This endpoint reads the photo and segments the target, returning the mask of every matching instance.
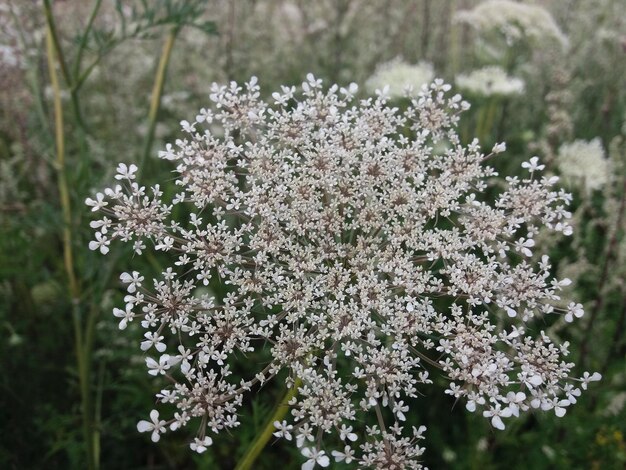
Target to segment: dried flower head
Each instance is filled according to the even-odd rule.
[[[545,316],[580,317],[580,305],[559,310],[559,290],[569,282],[552,278],[550,260],[533,252],[535,234],[541,229],[571,233],[566,207],[571,195],[554,187],[558,177],[546,178],[536,156],[524,164],[525,177],[507,177],[493,204],[485,196],[497,174],[485,161],[506,148],[500,143],[486,156],[476,140],[465,148],[456,133],[459,114],[470,106],[439,79],[426,88],[403,110],[389,106],[386,94],[356,101],[357,86],[323,88],[321,81],[310,75],[300,88],[284,86],[263,102],[255,77],[246,85],[212,86],[210,109],[202,109],[193,122],[182,121],[184,136],[159,154],[174,165],[179,193],[167,200],[158,184],[149,190],[135,181],[137,166],[120,164],[116,184],[86,203],[104,216],[91,224],[97,235],[90,247],[106,254],[113,239],[131,243],[138,256],[149,249],[165,253],[172,263],[154,280],[136,271],[120,276],[127,289],[124,308],[113,311],[122,329],[135,320],[146,330],[142,344],[149,374],[168,377],[168,384],[156,397],[177,411],[162,420],[156,410],[137,426],[157,440],[162,433],[197,422],[199,434],[190,447],[202,453],[219,432],[237,427],[244,397],[279,375],[298,392],[290,402],[290,419],[275,423],[276,434],[301,448],[305,468],[330,465],[330,459],[378,469],[422,468],[424,427],[408,429],[404,422],[421,389],[428,387],[433,366],[451,379],[446,393],[465,401],[468,411],[480,411],[497,428],[504,429],[506,419],[532,408],[563,415],[580,389],[599,375],[572,376],[567,344],[557,345],[540,329]],[[262,350],[269,352],[268,361],[245,377],[232,372],[238,357]],[[218,280],[228,288],[219,299],[198,291]]]

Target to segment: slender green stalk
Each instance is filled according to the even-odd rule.
[[[55,53],[56,58],[60,66],[61,73],[68,86],[72,85],[71,77],[60,43],[52,11],[50,0],[43,0],[45,17],[46,17],[47,31],[53,44],[53,48]]]
[[[497,99],[493,97],[490,97],[485,105],[481,107],[478,116],[477,128],[475,134],[484,145],[487,141],[494,122],[497,109]]]
[[[254,463],[272,436],[275,431],[274,422],[282,420],[288,411],[288,402],[297,395],[298,389],[302,384],[301,380],[298,378],[290,389],[289,389],[275,409],[274,412],[267,421],[263,430],[256,438],[250,446],[243,458],[236,467],[235,470],[248,470],[252,468]]]
[[[89,385],[89,365],[85,354],[80,314],[80,286],[75,272],[71,230],[72,218],[70,194],[66,171],[65,152],[64,117],[61,96],[61,90],[55,66],[56,59],[60,57],[54,37],[54,30],[52,16],[46,16],[49,20],[46,31],[47,60],[51,84],[53,91],[53,100],[55,131],[55,148],[56,152],[55,166],[57,176],[59,195],[62,212],[62,238],[64,266],[68,282],[68,291],[72,308],[72,315],[75,338],[75,343],[81,400],[81,409],[83,420],[83,428],[87,458],[87,469],[94,470],[98,467],[94,458],[92,432],[90,396]]]
[[[154,138],[158,112],[160,108],[165,80],[168,66],[170,61],[172,51],[175,40],[178,33],[178,28],[174,27],[170,32],[164,44],[158,65],[152,92],[149,112],[148,117],[148,131],[145,142],[144,149],[140,162],[140,167],[144,167],[144,163],[150,154]]]
[[[74,87],[79,77],[82,60],[82,56],[87,43],[88,37],[91,31],[93,24],[98,12],[102,2],[102,0],[96,0],[96,2],[90,16],[86,27],[83,33],[79,44],[76,58],[74,64],[72,72],[72,79]]]
[[[73,110],[76,115],[79,124],[82,129],[86,129],[86,126],[82,117],[78,95],[75,91],[73,85],[73,80],[71,75],[61,47],[60,42],[56,28],[51,6],[50,0],[44,0],[44,10],[46,21],[54,48],[63,78],[70,90],[70,97]]]

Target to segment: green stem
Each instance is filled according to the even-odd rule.
[[[70,88],[72,84],[71,77],[62,49],[60,46],[60,42],[56,28],[51,6],[50,0],[44,0],[44,11],[46,19],[48,33],[53,43],[53,47],[64,79]]]
[[[62,213],[62,236],[64,267],[68,281],[68,288],[72,310],[72,314],[81,400],[81,409],[83,420],[83,428],[87,457],[87,468],[93,470],[97,468],[94,457],[93,447],[89,385],[89,365],[84,354],[82,328],[80,317],[80,288],[74,268],[71,225],[72,219],[70,194],[66,172],[65,153],[64,119],[60,85],[55,66],[55,58],[60,57],[54,37],[54,29],[52,17],[47,15],[49,21],[46,30],[47,59],[50,78],[53,91],[53,105],[54,111],[56,155],[55,166],[57,173],[59,195]],[[50,3],[46,0],[47,10]]]
[[[149,125],[143,153],[140,162],[141,169],[144,163],[150,154],[154,138],[158,112],[160,108],[164,85],[168,66],[171,56],[172,49],[179,29],[175,27],[170,32],[164,44],[157,69],[156,75],[151,97],[150,109],[148,115]]]
[[[73,83],[75,84],[79,78],[83,52],[86,47],[89,34],[90,34],[93,24],[98,12],[102,2],[102,0],[96,0],[96,2],[90,16],[86,27],[83,33],[79,44],[76,58],[74,63],[72,76],[73,78]]]
[[[50,2],[50,0],[44,0],[44,10],[47,26],[60,67],[63,78],[70,91],[70,96],[73,110],[81,129],[86,130],[87,128],[83,119],[77,92],[74,88],[73,80],[71,75],[60,44],[60,40],[57,32]]]
[[[263,430],[251,444],[243,458],[236,467],[235,470],[247,470],[251,469],[254,463],[267,443],[271,438],[276,429],[274,426],[274,421],[282,421],[288,410],[288,402],[298,394],[298,388],[303,384],[299,378],[294,381],[293,386],[289,389],[275,409],[274,412],[267,421]]]
[[[482,145],[487,145],[491,129],[492,129],[496,111],[497,111],[497,99],[493,97],[490,97],[485,105],[481,107],[479,114],[476,132],[476,135],[479,139]]]

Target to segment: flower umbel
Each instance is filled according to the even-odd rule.
[[[421,468],[423,427],[410,429],[404,423],[420,390],[429,385],[431,368],[436,365],[450,378],[449,395],[467,400],[467,410],[482,412],[497,429],[505,428],[505,420],[533,407],[562,414],[582,387],[597,377],[570,378],[573,365],[564,360],[568,347],[556,345],[540,328],[545,315],[566,315],[568,321],[583,315],[581,308],[562,310],[558,293],[567,282],[551,278],[549,258],[535,253],[534,236],[540,229],[571,233],[566,207],[571,195],[554,187],[558,179],[541,177],[542,166],[534,159],[524,165],[525,178],[508,177],[492,204],[484,193],[497,175],[485,161],[506,149],[502,143],[485,155],[476,139],[465,148],[456,133],[459,114],[470,106],[439,79],[421,91],[403,111],[388,105],[384,91],[373,98],[356,101],[356,86],[324,88],[311,74],[299,89],[283,87],[264,102],[255,78],[245,85],[212,86],[211,105],[193,121],[182,124],[184,136],[159,155],[174,163],[180,192],[167,201],[158,185],[148,190],[136,182],[134,166],[119,165],[119,184],[102,192],[107,197],[87,202],[108,221],[91,225],[98,229],[91,247],[103,251],[115,239],[130,243],[138,256],[153,247],[172,261],[162,275],[148,283],[141,272],[123,273],[120,279],[127,285],[126,308],[114,310],[122,329],[137,316],[145,332],[142,344],[149,375],[169,377],[169,384],[156,398],[177,408],[170,421],[160,421],[156,410],[137,426],[157,440],[160,434],[197,421],[201,426],[191,448],[203,453],[216,435],[239,425],[237,414],[245,396],[281,373],[291,388],[299,378],[298,394],[290,401],[291,417],[275,424],[275,436],[296,443],[306,460],[302,468],[327,467],[331,459],[370,468]],[[230,367],[242,353],[253,354],[266,347],[272,359],[246,377],[237,376]],[[228,292],[215,298],[203,289],[219,279]],[[185,218],[172,219],[174,204]],[[361,427],[370,416],[375,426]]]

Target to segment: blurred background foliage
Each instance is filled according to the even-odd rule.
[[[575,280],[564,297],[585,304],[586,317],[566,329],[560,320],[544,325],[550,335],[571,343],[572,357],[581,370],[599,371],[605,376],[560,420],[551,415],[529,414],[512,423],[504,432],[494,432],[486,419],[468,413],[445,394],[443,378],[417,402],[407,424],[428,425],[426,464],[435,469],[558,468],[622,469],[626,464],[626,220],[626,21],[624,0],[547,0],[523,3],[465,0],[322,0],[314,2],[303,0],[0,0],[0,359],[0,468],[57,468],[233,468],[264,423],[282,392],[279,382],[249,400],[238,434],[220,437],[205,455],[192,455],[186,444],[189,436],[172,434],[155,446],[134,426],[151,408],[158,381],[146,375],[138,345],[139,330],[121,336],[110,310],[123,301],[117,275],[131,264],[131,252],[119,247],[106,260],[87,249],[90,232],[84,199],[110,179],[117,162],[142,162],[143,182],[165,180],[171,168],[156,158],[157,150],[178,137],[178,121],[191,118],[207,101],[210,83],[258,77],[267,96],[281,84],[300,84],[307,72],[331,82],[369,84],[411,76],[434,74],[457,86],[473,105],[460,126],[466,143],[477,135],[486,149],[504,139],[509,149],[495,164],[500,172],[513,175],[530,155],[539,155],[573,195],[574,237],[538,240],[557,262],[558,274]],[[255,468],[300,468],[296,450],[278,443],[265,449]],[[159,272],[158,258],[144,269]],[[361,86],[362,97],[374,91]]]

